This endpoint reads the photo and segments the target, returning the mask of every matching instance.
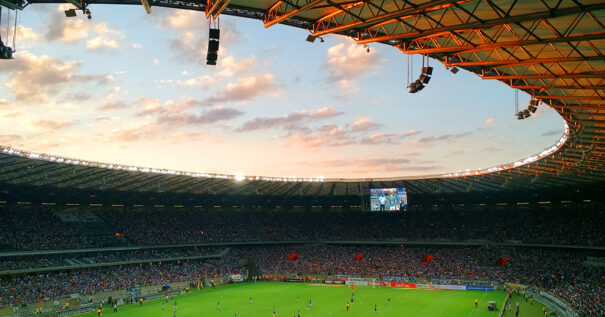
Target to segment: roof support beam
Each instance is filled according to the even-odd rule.
[[[539,99],[545,99],[564,100],[603,100],[603,98],[599,96],[533,96]]]
[[[320,29],[321,27],[314,23],[312,36],[319,36],[330,33],[338,32],[353,28],[356,28],[374,25],[388,20],[400,18],[407,16],[411,16],[448,7],[458,2],[463,3],[469,0],[437,0],[435,1],[429,1],[411,8],[403,9],[379,15],[363,20],[358,20],[358,21],[329,28]]]
[[[546,85],[542,86],[538,85],[512,85],[511,88],[522,89],[557,89],[580,90],[605,90],[605,85],[576,86],[553,85]]]
[[[226,7],[229,4],[230,0],[207,0],[206,3],[206,17],[207,19],[211,17],[211,15],[213,19],[216,19]]]
[[[500,25],[552,18],[560,17],[579,13],[605,9],[605,3],[596,3],[598,4],[588,5],[582,7],[574,6],[568,8],[537,12],[506,17],[483,21],[479,21],[470,23],[465,23],[444,27],[428,29],[420,32],[410,32],[398,34],[378,36],[374,36],[366,38],[360,38],[356,44],[364,44],[400,39],[417,38],[445,32],[454,32],[458,30],[479,29],[483,29]]]
[[[270,27],[294,16],[301,12],[308,10],[326,0],[294,0],[292,1],[279,1],[274,4],[265,14],[262,19],[265,28]]]
[[[592,72],[590,73],[580,73],[558,74],[542,74],[520,75],[506,75],[482,76],[483,79],[496,79],[500,80],[523,79],[529,79],[552,78],[605,78],[605,72]]]
[[[500,42],[486,44],[443,47],[419,49],[412,49],[408,47],[400,50],[406,54],[421,54],[444,53],[452,53],[454,52],[463,54],[489,50],[523,46],[558,43],[581,41],[585,41],[605,39],[605,31],[600,32],[571,35],[563,37],[516,41]]]
[[[445,67],[449,67],[478,66],[506,67],[511,67],[527,65],[531,65],[547,63],[574,62],[577,61],[600,61],[605,60],[605,55],[597,55],[599,56],[577,57],[555,58],[529,59],[525,60],[498,60],[478,61],[464,62],[444,63]]]
[[[147,14],[151,14],[151,10],[150,5],[148,1],[149,0],[141,0],[141,4],[142,4]]]

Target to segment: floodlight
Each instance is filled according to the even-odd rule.
[[[532,113],[535,113],[537,111],[537,107],[533,105],[529,105],[527,109]]]
[[[527,118],[531,116],[531,114],[529,110],[525,109],[524,111],[523,109],[523,114],[525,118]]]
[[[521,111],[517,113],[517,119],[520,120],[524,119],[524,116],[523,111],[522,113]]]
[[[450,73],[451,71],[454,75],[455,74],[460,70],[456,67],[452,67],[451,69],[450,67]]]
[[[537,99],[531,99],[530,101],[530,105],[537,106],[538,106],[539,102],[539,100]]]
[[[433,67],[423,67],[422,69],[422,73],[429,75],[432,75]]]
[[[314,42],[316,39],[316,37],[312,35],[308,35],[306,39],[307,42],[314,43]]]
[[[76,15],[76,10],[74,9],[69,9],[64,11],[66,17],[75,17]]]

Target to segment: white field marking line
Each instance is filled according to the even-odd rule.
[[[481,303],[482,300],[487,293],[487,291],[484,291],[484,293],[480,299],[479,300],[478,304]],[[469,314],[468,313],[467,317],[471,316],[471,313],[472,315],[474,311],[475,313],[475,308],[473,308]]]

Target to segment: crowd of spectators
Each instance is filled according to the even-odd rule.
[[[6,256],[0,260],[0,271],[19,270],[54,267],[71,266],[110,263],[121,263],[131,261],[154,261],[160,259],[172,259],[176,258],[181,259],[189,258],[208,255],[217,255],[225,248],[217,247],[180,247],[178,248],[144,249],[140,250],[105,251],[93,252],[71,253],[66,253],[43,255],[36,254],[32,255],[28,255]]]
[[[46,301],[64,297],[77,293],[88,295],[108,291],[131,288],[137,286],[160,285],[172,282],[193,281],[236,273],[244,273],[238,263],[237,253],[218,259],[184,261],[161,263],[157,262],[149,264],[129,265],[81,270],[74,270],[24,275],[6,276],[0,277],[0,308],[25,303],[32,303],[40,301]]]
[[[351,211],[347,212],[269,211],[206,211],[187,209],[126,208],[100,210],[95,213],[96,220],[83,223],[63,221],[54,215],[60,207],[36,207],[0,206],[1,219],[0,226],[0,250],[21,250],[64,249],[135,245],[150,245],[248,241],[391,240],[396,239],[421,241],[434,240],[450,241],[481,240],[492,242],[516,242],[567,245],[605,246],[605,215],[596,207],[579,209],[575,207],[523,210],[519,209],[483,210],[410,211],[402,214],[381,214]]]

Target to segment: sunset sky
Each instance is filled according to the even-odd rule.
[[[66,18],[63,12],[69,5],[32,5],[20,12],[17,33],[17,52],[13,61],[0,61],[0,144],[27,150],[97,161],[200,172],[271,176],[326,177],[387,177],[437,174],[464,169],[485,168],[530,156],[554,144],[563,135],[564,123],[554,110],[542,105],[531,118],[519,121],[514,115],[515,92],[498,81],[485,81],[465,71],[452,74],[435,60],[432,80],[425,89],[415,95],[406,92],[407,57],[393,47],[378,44],[370,45],[370,52],[342,36],[325,36],[325,42],[306,43],[307,31],[279,25],[266,29],[260,21],[221,15],[221,36],[218,66],[205,66],[208,25],[203,13],[156,8],[148,16],[141,6],[90,6],[94,19],[89,20],[81,14],[74,18]],[[1,35],[6,43],[6,10],[3,10]],[[420,57],[414,58],[413,78],[418,78]],[[520,106],[526,108],[530,96],[520,92]]]

